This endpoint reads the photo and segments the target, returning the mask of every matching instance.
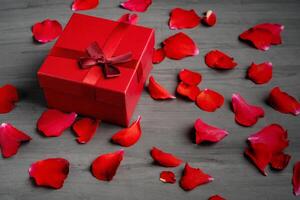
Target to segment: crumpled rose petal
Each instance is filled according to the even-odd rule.
[[[50,159],[41,160],[36,162],[30,165],[29,172],[30,177],[34,179],[36,185],[38,186],[51,187],[49,188],[59,189],[63,187],[64,182],[68,175],[69,171],[69,164],[68,160],[61,158],[48,158]]]
[[[197,97],[200,92],[200,88],[199,90],[198,86],[193,85],[189,85],[181,81],[177,86],[176,91],[179,94],[183,96],[188,98],[189,100],[194,101],[195,101]]]
[[[231,57],[226,54],[225,53],[218,50],[213,50],[209,52],[205,55],[205,62],[207,66],[211,68],[223,70],[227,70],[232,69],[237,66],[237,63],[233,60],[235,59]]]
[[[287,154],[280,152],[282,153],[280,153],[273,155],[273,156],[270,162],[271,167],[276,170],[283,170],[288,165],[291,158],[291,156]]]
[[[73,112],[68,114],[54,109],[47,109],[49,110],[44,111],[41,116],[38,120],[37,125],[38,130],[45,136],[48,137],[56,137],[61,135],[65,129],[69,128],[73,123],[75,120],[77,116],[77,114]]]
[[[122,129],[122,130],[116,133],[112,136],[112,140],[113,142],[122,146],[127,147],[134,145],[140,138],[142,134],[141,125],[140,127],[141,116],[138,116],[138,119],[130,125],[130,127]]]
[[[92,9],[97,7],[99,3],[99,0],[74,0],[71,8],[73,11],[86,10]]]
[[[264,110],[260,107],[248,104],[243,97],[242,97],[238,94],[233,94],[232,97],[232,105],[233,111],[235,114],[235,121],[239,124],[246,127],[253,126],[258,120],[260,118],[264,117]]]
[[[19,99],[17,90],[14,86],[10,85],[4,85],[4,86],[0,88],[0,114],[7,113],[11,111],[15,106],[15,101],[16,103]]]
[[[99,125],[99,120],[88,118],[82,118],[74,123],[72,127],[77,136],[78,136],[76,140],[77,140],[78,143],[83,144],[89,142],[94,135]]]
[[[255,83],[258,84],[264,84],[269,82],[272,78],[272,63],[270,62],[263,62],[265,63],[258,64],[252,63],[250,67],[248,68],[247,73],[247,77]]]
[[[10,124],[6,123],[2,123],[0,126],[0,144],[2,155],[4,158],[8,158],[11,157],[17,153],[20,146],[23,142],[27,142],[31,140],[32,138],[23,132],[17,129]]]
[[[224,104],[224,97],[220,94],[215,91],[208,89],[204,89],[204,90],[200,92],[196,99],[196,105],[201,109],[208,112],[213,112],[219,108]]]
[[[195,140],[196,144],[199,144],[203,142],[211,142],[215,143],[220,141],[224,138],[229,134],[226,130],[223,130],[219,128],[204,123],[200,118],[195,121],[194,127],[196,131],[195,133],[196,137],[195,136],[196,142]]]
[[[226,200],[226,199],[219,195],[215,195],[211,196],[208,200]]]
[[[198,186],[208,183],[212,181],[213,181],[213,177],[212,177],[209,175],[204,173],[201,169],[191,167],[187,162],[186,164],[183,173],[183,174],[180,181],[180,185],[184,190],[188,191],[192,190]]]
[[[182,160],[169,153],[167,153],[155,147],[153,147],[150,153],[154,161],[160,165],[166,167],[175,167],[179,166],[182,162]]]
[[[216,15],[212,10],[208,10],[205,14],[203,18],[202,19],[202,23],[207,26],[211,26],[210,27],[215,25],[217,21],[217,19]]]
[[[272,39],[271,44],[276,45],[278,45],[282,43],[281,34],[281,33],[284,29],[284,26],[280,24],[264,23],[263,24],[259,24],[253,27],[255,29],[262,29],[267,30],[272,33]]]
[[[265,167],[271,162],[272,158],[278,154],[283,152],[284,149],[288,146],[289,142],[287,138],[288,137],[287,132],[287,131],[283,129],[280,125],[276,124],[272,124],[270,125],[265,127],[256,133],[251,135],[252,136],[248,137],[249,148],[245,150],[245,153],[253,162],[262,173],[264,175],[268,175],[265,171]]]
[[[178,60],[189,56],[194,56],[199,54],[199,50],[196,44],[190,37],[185,34],[181,32],[178,33],[172,36],[163,41],[163,48],[166,56],[169,58]]]
[[[32,29],[32,33],[35,40],[41,43],[46,43],[51,41],[55,39],[61,34],[63,29],[61,25],[58,21],[49,19],[47,19],[45,20],[37,23],[33,25]]]
[[[169,28],[174,30],[175,29],[193,28],[199,25],[201,19],[193,9],[189,10],[187,10],[180,8],[175,8],[171,10],[169,22]]]
[[[276,87],[271,90],[271,91],[268,98],[268,103],[276,110],[282,113],[291,114],[295,115],[296,116],[300,114],[300,102],[292,96],[291,96],[287,93],[283,91],[278,87]]]
[[[300,194],[300,163],[299,161],[295,163],[293,170],[292,185],[293,183],[293,191],[295,196],[299,196]]]
[[[179,79],[183,82],[189,85],[197,85],[201,82],[202,78],[201,74],[197,72],[187,69],[182,69],[179,73]]]
[[[176,178],[174,173],[171,171],[162,171],[160,174],[160,181],[164,182],[165,183],[169,183],[174,184],[176,182]]]
[[[152,60],[153,65],[154,64],[158,64],[162,62],[165,58],[165,54],[163,48],[157,48],[159,49],[154,49]]]
[[[162,86],[157,82],[156,81],[153,76],[150,76],[149,80],[148,89],[151,97],[156,100],[160,100],[175,99],[176,97],[172,95]]]
[[[111,181],[115,175],[120,164],[123,159],[124,152],[122,149],[117,151],[101,155],[93,161],[92,166],[91,164],[91,169],[93,176],[97,178],[98,180],[107,181]]]
[[[141,12],[145,12],[152,3],[152,0],[128,0],[120,4],[121,6],[122,7],[128,10],[132,11]]]
[[[138,20],[138,15],[136,14],[132,14],[128,13],[123,15],[119,18],[118,22],[122,22],[130,24],[137,24]]]

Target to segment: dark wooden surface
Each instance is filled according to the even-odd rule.
[[[279,86],[299,99],[300,95],[300,0],[275,0],[271,1],[253,0],[233,0],[227,1],[209,0],[205,1],[195,0],[155,0],[147,12],[139,14],[141,24],[156,29],[157,44],[165,38],[177,31],[170,31],[167,25],[169,11],[174,7],[194,8],[199,14],[209,9],[215,10],[218,16],[218,24],[212,28],[200,27],[183,31],[191,36],[200,47],[200,55],[179,61],[166,60],[161,64],[155,66],[152,73],[158,81],[171,91],[174,91],[177,83],[176,75],[181,68],[188,68],[201,72],[203,76],[202,88],[208,87],[221,92],[226,98],[226,104],[216,112],[208,113],[200,110],[194,104],[179,98],[173,101],[160,102],[152,100],[145,90],[138,105],[134,118],[138,115],[143,116],[142,123],[143,135],[139,142],[132,147],[125,149],[125,158],[113,181],[109,182],[100,182],[90,175],[89,167],[92,161],[100,154],[116,150],[120,147],[109,142],[111,136],[121,128],[103,122],[92,141],[85,145],[78,145],[73,134],[69,129],[59,138],[44,138],[36,132],[36,121],[46,106],[36,79],[36,73],[53,42],[41,45],[33,43],[30,28],[33,24],[46,18],[58,19],[64,26],[72,13],[70,8],[71,0],[0,0],[0,85],[9,83],[17,86],[21,94],[21,99],[16,108],[8,114],[0,115],[0,122],[9,122],[33,137],[31,142],[22,146],[17,155],[9,159],[0,159],[0,200],[20,199],[29,200],[49,199],[53,200],[114,199],[134,200],[145,199],[159,199],[163,200],[176,199],[206,199],[211,195],[219,193],[228,199],[270,200],[297,199],[293,196],[291,181],[293,164],[300,159],[300,142],[299,117],[279,113],[265,104],[265,98],[272,87]],[[262,176],[258,171],[243,155],[246,137],[271,123],[279,123],[288,129],[290,144],[286,151],[292,155],[290,165],[282,172],[270,171],[267,177]],[[183,191],[178,185],[163,184],[159,180],[159,172],[166,169],[153,164],[148,152],[153,145],[176,154],[195,167],[199,167],[213,176],[215,180],[190,192]],[[30,164],[35,161],[50,157],[63,157],[71,161],[70,174],[61,191],[35,187],[30,180],[27,171]],[[263,22],[274,22],[284,24],[283,45],[271,47],[268,52],[261,52],[238,41],[237,37],[243,31],[251,26]],[[262,106],[267,115],[251,128],[245,128],[235,124],[230,107],[231,93],[238,92],[250,102]],[[193,122],[199,117],[211,124],[227,129],[231,134],[225,139],[216,145],[195,145],[191,139]],[[204,63],[203,57],[209,50],[218,48],[234,56],[239,64],[236,69],[223,73],[207,68]],[[244,78],[246,70],[250,62],[272,61],[274,68],[273,80],[265,85],[259,86]],[[118,7],[120,0],[102,0],[98,8],[94,10],[79,12],[112,19],[116,19],[127,11]],[[184,165],[174,169],[179,179]]]

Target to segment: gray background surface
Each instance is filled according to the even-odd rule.
[[[143,115],[142,123],[143,135],[139,142],[132,147],[125,149],[125,158],[113,181],[109,182],[100,182],[91,175],[89,168],[92,161],[100,154],[116,150],[120,147],[109,142],[112,135],[121,128],[104,122],[91,142],[85,145],[78,145],[73,134],[69,129],[59,138],[44,138],[36,132],[36,121],[45,109],[45,102],[36,80],[36,73],[53,42],[41,45],[33,43],[30,27],[36,22],[47,18],[58,19],[64,26],[72,13],[70,8],[71,0],[0,0],[0,85],[9,83],[17,86],[21,94],[21,99],[16,108],[8,114],[0,115],[0,122],[9,122],[33,137],[31,142],[22,146],[17,155],[9,159],[0,159],[0,200],[20,199],[24,200],[53,199],[68,199],[73,200],[82,199],[124,199],[128,200],[143,199],[205,199],[218,192],[228,199],[279,199],[297,199],[293,196],[291,181],[293,164],[300,159],[300,146],[299,117],[279,113],[265,104],[265,98],[272,87],[278,86],[299,99],[300,95],[300,0],[275,0],[271,1],[253,0],[235,0],[227,1],[209,0],[205,1],[195,0],[155,0],[147,12],[139,14],[140,18],[139,24],[155,28],[157,43],[177,31],[170,31],[167,25],[169,12],[173,7],[194,8],[199,14],[209,9],[216,11],[219,23],[213,28],[199,27],[183,31],[192,37],[200,47],[200,55],[176,61],[166,59],[163,63],[154,66],[152,73],[159,82],[171,91],[175,91],[177,80],[177,74],[181,68],[189,68],[202,73],[203,79],[200,88],[210,88],[219,91],[225,96],[226,104],[216,112],[208,113],[200,110],[192,103],[179,98],[173,101],[156,102],[144,91],[134,116]],[[248,135],[271,123],[279,123],[288,129],[290,144],[286,151],[292,155],[292,159],[288,167],[282,172],[269,171],[269,176],[265,177],[242,155]],[[177,155],[195,167],[200,167],[215,178],[214,182],[202,186],[190,192],[183,191],[178,185],[164,184],[159,181],[159,172],[166,169],[153,164],[148,152],[153,145]],[[50,157],[63,157],[71,161],[70,174],[61,191],[35,187],[29,179],[27,171],[30,164],[35,161]],[[238,41],[237,37],[241,32],[254,25],[263,22],[275,22],[285,25],[285,30],[282,35],[284,44],[279,46],[272,46],[268,52],[261,52]],[[251,128],[244,128],[235,123],[230,107],[231,93],[238,92],[250,102],[262,106],[267,115]],[[195,145],[191,139],[193,123],[199,117],[211,124],[227,129],[231,135],[216,145]],[[203,56],[211,49],[220,49],[232,55],[240,65],[235,69],[224,73],[205,67]],[[271,60],[274,67],[273,80],[265,85],[259,86],[245,79],[246,70],[252,61],[258,63]],[[118,7],[120,0],[102,0],[97,9],[79,12],[116,20],[127,11]],[[184,165],[173,170],[179,178]]]

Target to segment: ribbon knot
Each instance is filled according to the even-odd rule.
[[[130,52],[121,55],[108,58],[100,47],[97,42],[93,42],[86,48],[88,55],[87,57],[80,57],[79,60],[79,66],[83,69],[91,68],[91,67],[96,65],[102,67],[104,74],[106,78],[111,78],[116,77],[120,75],[120,71],[118,67],[115,66],[115,64],[119,64],[128,62],[132,60],[132,53]]]

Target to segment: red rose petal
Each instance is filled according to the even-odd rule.
[[[181,32],[178,33],[172,36],[163,41],[163,48],[166,56],[169,58],[178,60],[189,56],[194,56],[199,54],[199,50],[196,44],[190,37],[185,34]]]
[[[250,148],[246,149],[245,153],[254,163],[263,174],[266,175],[265,168],[271,161],[273,157],[282,152],[288,146],[289,142],[287,138],[287,132],[280,125],[276,124],[272,124],[270,125],[265,127],[258,132],[248,137],[248,142],[250,146]]]
[[[197,85],[201,82],[202,78],[201,74],[197,72],[187,69],[182,69],[179,73],[179,79],[183,82],[189,85]]]
[[[233,58],[222,52],[218,50],[213,50],[209,52],[205,55],[205,63],[206,63],[208,67],[216,69],[227,70],[232,69],[237,66],[237,64],[234,60]]]
[[[182,162],[183,161],[173,155],[169,153],[167,153],[155,147],[153,147],[150,153],[154,161],[160,165],[166,167],[175,167],[179,166]]]
[[[214,26],[216,23],[217,19],[216,15],[212,10],[208,10],[205,14],[203,18],[202,17],[202,22],[207,26]]]
[[[86,10],[92,9],[97,7],[99,3],[99,0],[74,0],[72,5],[72,9],[73,11]]]
[[[215,91],[208,89],[204,89],[204,90],[200,92],[196,99],[196,105],[201,109],[208,112],[213,112],[217,109],[221,107],[224,103],[224,97],[220,94]]]
[[[128,10],[132,11],[141,12],[145,12],[152,3],[152,0],[128,0],[120,4],[121,6],[122,7]]]
[[[119,20],[117,21],[126,23],[131,24],[137,24],[138,20],[138,15],[136,14],[132,14],[128,13],[123,15],[119,18]]]
[[[296,116],[300,114],[300,102],[296,99],[288,94],[288,93],[281,91],[279,87],[276,87],[271,90],[271,91],[268,98],[268,103],[276,110],[282,113],[291,114],[295,115]]]
[[[164,182],[165,183],[170,183],[172,184],[176,182],[176,178],[174,173],[171,171],[162,171],[160,174],[160,181]]]
[[[74,123],[72,127],[77,136],[78,136],[76,140],[77,140],[78,143],[84,144],[90,141],[90,140],[94,135],[99,125],[100,120],[96,120],[89,118],[82,118]]]
[[[199,93],[200,93],[200,88],[199,90],[198,86],[193,85],[189,85],[183,82],[180,82],[177,87],[176,92],[181,95],[188,98],[189,100],[194,101],[195,101]]]
[[[33,36],[35,40],[41,43],[46,43],[51,41],[58,37],[62,32],[63,29],[61,25],[58,21],[54,20],[47,19],[45,20],[37,23],[33,25],[32,30]]]
[[[58,110],[53,109],[49,109],[45,111],[44,111],[39,119],[37,123],[37,127],[39,131],[45,135],[47,137],[56,137],[61,135],[63,131],[71,126],[75,120],[77,116],[77,114],[73,112],[68,114],[62,112]]]
[[[120,164],[123,159],[124,151],[122,150],[118,150],[120,151],[117,151],[101,155],[93,161],[91,168],[92,173],[94,177],[95,177],[99,180],[106,181],[111,181],[115,175]]]
[[[171,99],[175,99],[176,97],[172,95],[163,87],[158,83],[156,81],[153,76],[150,76],[149,80],[148,89],[151,97],[156,100],[162,100]]]
[[[17,153],[21,143],[30,141],[32,138],[21,131],[17,129],[10,124],[4,123],[3,122],[0,126],[0,144],[2,155],[4,158],[8,158],[11,157]]]
[[[130,127],[123,129],[112,136],[112,140],[113,142],[122,146],[127,147],[134,145],[139,139],[140,138],[142,133],[141,126],[140,127],[141,116],[138,116],[138,119],[130,125]]]
[[[29,174],[31,178],[33,178],[37,186],[52,187],[50,188],[58,189],[62,188],[65,180],[67,178],[69,171],[69,163],[66,159],[60,158],[48,158],[50,159],[41,160],[34,163],[30,166],[29,170]]]
[[[170,29],[180,29],[189,28],[193,28],[199,25],[201,19],[193,9],[191,10],[187,10],[180,8],[176,8],[172,9],[170,14],[169,25]]]
[[[293,191],[296,196],[299,196],[300,194],[300,162],[296,162],[293,169],[293,174],[292,181],[293,187]]]
[[[265,23],[263,24],[259,24],[253,27],[255,29],[262,29],[267,30],[272,33],[272,39],[271,44],[276,45],[281,44],[282,42],[281,36],[281,32],[284,30],[284,26],[280,24]]]
[[[208,200],[226,200],[226,199],[219,195],[215,195],[211,196]]]
[[[0,88],[0,114],[3,113],[7,113],[11,111],[15,106],[15,101],[16,103],[19,99],[18,95],[17,90],[14,86],[10,85],[4,85],[4,86]]]
[[[198,186],[211,182],[214,179],[209,175],[204,173],[201,169],[192,167],[187,163],[186,163],[183,174],[180,181],[180,185],[184,190],[188,191],[192,190]]]
[[[247,73],[247,77],[255,83],[258,84],[264,84],[269,82],[272,78],[272,63],[270,62],[263,62],[265,63],[258,64],[252,63],[250,67],[248,69]]]
[[[158,64],[162,62],[165,58],[165,54],[163,49],[161,48],[157,49],[155,49],[153,53],[152,62],[154,64]]]
[[[214,142],[212,143],[218,142],[224,138],[228,135],[228,132],[219,128],[204,123],[200,118],[195,121],[194,127],[196,131],[196,144],[199,144],[203,142]]]
[[[282,153],[280,153],[273,155],[272,159],[271,160],[270,164],[273,169],[279,170],[283,170],[288,164],[291,158],[291,156],[287,154],[280,152]]]
[[[235,114],[235,120],[238,124],[249,127],[249,126],[253,126],[257,122],[259,118],[264,117],[264,110],[260,107],[251,105],[246,102],[245,99],[238,94],[233,94],[232,97],[232,103],[233,111]]]

